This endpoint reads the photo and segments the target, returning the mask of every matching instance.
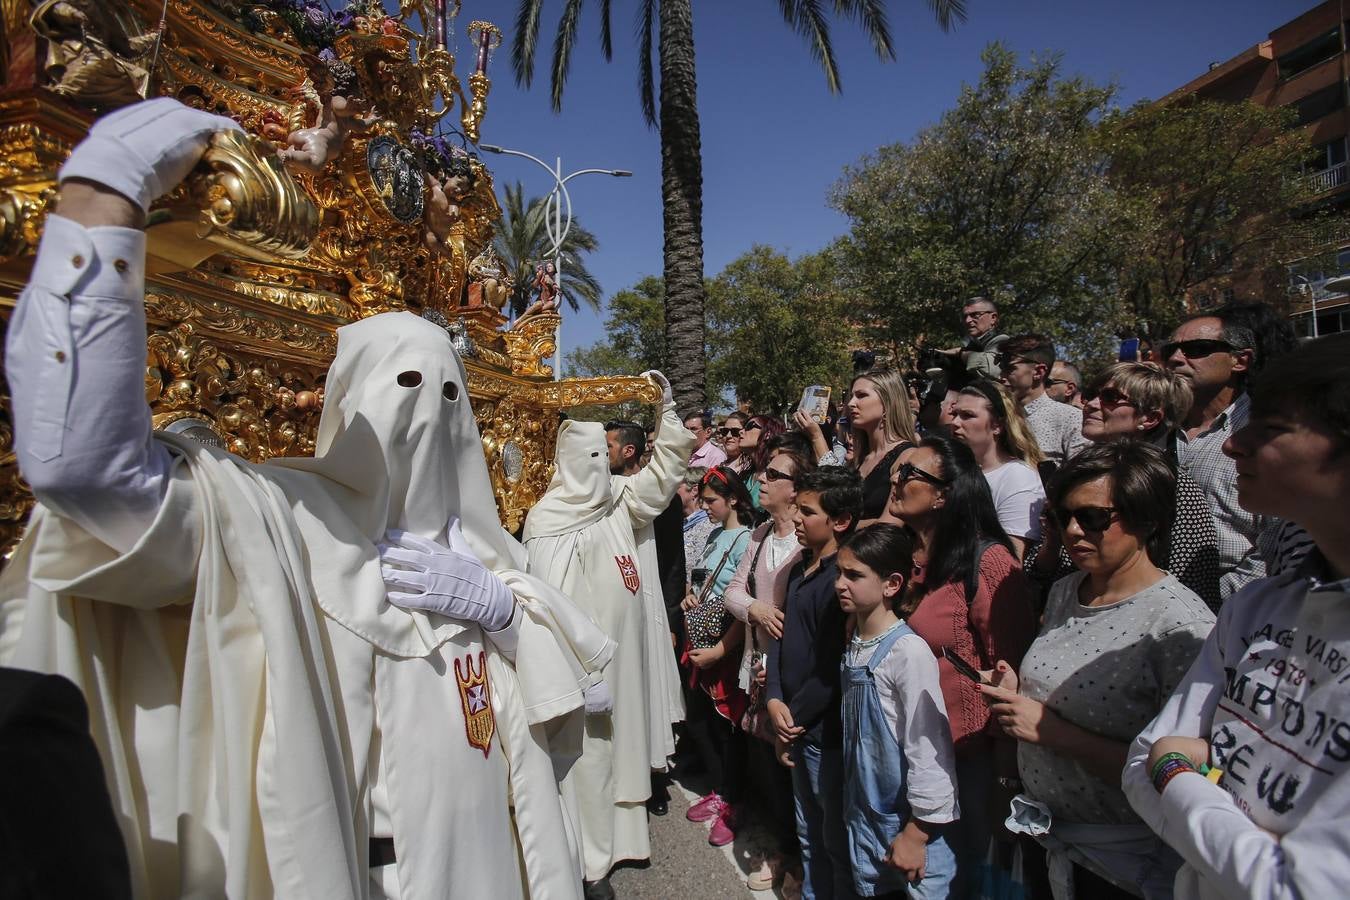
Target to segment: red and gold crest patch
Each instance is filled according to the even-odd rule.
[[[489,755],[492,737],[495,731],[495,721],[491,705],[491,695],[484,654],[481,650],[478,654],[478,670],[475,672],[473,655],[469,654],[463,661],[465,671],[461,671],[461,659],[455,658],[454,669],[460,694],[468,743],[473,747],[481,749],[486,759]]]
[[[635,595],[641,586],[638,569],[631,555],[626,555],[615,557],[625,588]]]

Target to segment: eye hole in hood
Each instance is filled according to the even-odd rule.
[[[456,401],[459,397],[460,392],[458,384],[452,381],[448,381],[443,384],[443,396],[448,400],[452,402]]]
[[[422,376],[420,372],[413,370],[400,372],[397,377],[397,381],[399,385],[410,388],[419,386],[422,381]]]

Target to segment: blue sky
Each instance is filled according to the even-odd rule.
[[[704,228],[706,274],[713,275],[757,242],[794,255],[816,251],[847,229],[846,220],[827,205],[827,194],[845,167],[882,144],[909,140],[953,104],[961,85],[979,78],[981,48],[1001,39],[1020,54],[1060,52],[1067,72],[1119,84],[1122,103],[1160,96],[1265,38],[1270,31],[1316,5],[1310,0],[1136,0],[1126,3],[1085,0],[968,0],[968,21],[944,35],[922,0],[893,0],[888,4],[897,61],[878,62],[860,31],[849,23],[834,22],[834,44],[840,63],[843,94],[831,96],[802,39],[786,27],[771,0],[693,0],[705,185]],[[615,2],[615,59],[606,64],[599,52],[598,2],[586,3],[561,115],[548,109],[548,75],[560,2],[546,3],[534,86],[528,90],[515,86],[508,51],[516,0],[465,0],[460,28],[472,18],[490,18],[508,32],[507,43],[495,53],[490,70],[493,85],[481,141],[524,150],[549,161],[561,155],[565,172],[592,167],[629,169],[635,177],[582,176],[569,183],[576,215],[597,236],[601,249],[587,260],[608,296],[662,269],[659,136],[642,123],[637,96],[633,0]],[[553,186],[549,175],[528,161],[485,155],[499,186],[520,179],[530,194],[543,195]],[[564,320],[564,350],[602,338],[604,314],[584,310]],[[471,57],[464,38],[460,39],[461,69],[466,75]]]

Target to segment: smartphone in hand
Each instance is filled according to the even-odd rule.
[[[950,647],[944,646],[942,650],[944,656],[958,673],[978,684],[989,684],[979,672],[957,654]]]
[[[811,385],[804,390],[798,409],[810,417],[819,424],[824,424],[828,416],[828,406],[831,393],[831,387],[826,385]]]

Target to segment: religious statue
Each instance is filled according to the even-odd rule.
[[[500,310],[505,307],[515,286],[515,281],[495,251],[492,245],[488,244],[469,264],[468,273],[470,283],[479,285],[481,304]]]
[[[294,131],[287,138],[288,147],[279,152],[283,160],[307,172],[316,173],[338,156],[348,135],[363,128],[366,123],[361,119],[369,111],[369,105],[362,96],[358,76],[350,63],[332,57],[331,53],[314,56],[307,53],[301,57],[308,67],[309,77],[296,92],[319,109],[318,121],[315,126]]]
[[[111,6],[98,0],[44,0],[34,8],[30,18],[31,27],[47,44],[44,71],[50,80],[49,89],[65,98],[90,106],[103,109],[118,107],[144,97],[150,77],[149,60],[159,35],[155,32],[131,35],[126,20],[113,12]]]
[[[555,311],[558,305],[557,300],[559,289],[554,262],[549,262],[537,266],[532,286],[538,293],[535,299],[522,315],[522,317],[537,313]]]

